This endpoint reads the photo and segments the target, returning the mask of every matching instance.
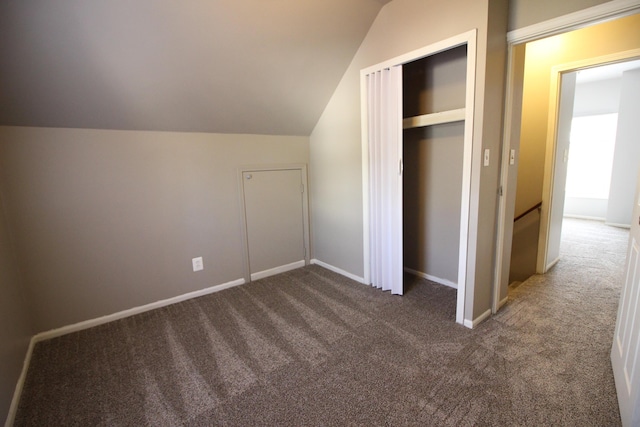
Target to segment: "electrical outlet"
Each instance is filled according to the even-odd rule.
[[[201,257],[196,257],[198,258],[193,258],[192,261],[193,270],[194,272],[203,270],[203,258]]]

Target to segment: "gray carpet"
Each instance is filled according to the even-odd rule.
[[[561,262],[546,276],[534,276],[511,291],[509,301],[502,311],[472,331],[455,324],[455,290],[409,277],[406,296],[398,297],[361,285],[319,267],[312,266],[37,344],[17,414],[15,426],[169,426],[342,425],[499,426],[530,425],[607,426],[620,424],[609,357],[626,247],[627,232],[584,221],[569,221]],[[604,235],[593,232],[595,228],[605,229]]]

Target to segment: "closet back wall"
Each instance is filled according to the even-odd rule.
[[[308,163],[308,137],[68,129],[0,127],[0,170],[8,216],[15,239],[20,275],[33,313],[36,332],[68,325],[243,278],[243,261],[240,205],[237,172],[239,166],[253,164]],[[204,258],[204,271],[192,272],[191,258],[200,256]]]
[[[458,273],[461,203],[464,122],[457,122],[422,128],[404,130],[404,267],[424,274],[441,284],[458,285]]]

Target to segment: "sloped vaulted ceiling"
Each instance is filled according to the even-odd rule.
[[[388,0],[28,0],[22,1],[0,0],[0,125],[263,134],[309,135],[379,10]]]

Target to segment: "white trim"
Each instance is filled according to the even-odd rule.
[[[587,220],[591,220],[604,222],[606,218],[600,217],[588,216],[584,215],[572,214],[564,214],[563,217],[566,218],[582,219]],[[628,224],[627,227],[629,228]]]
[[[536,273],[545,274],[557,261],[553,262],[548,262],[548,258],[552,211],[557,201],[553,193],[553,184],[556,178],[555,174],[558,125],[558,117],[560,110],[560,103],[561,95],[560,93],[563,65],[556,65],[551,68],[548,112],[543,175],[542,202],[540,213],[540,219]]]
[[[598,22],[618,18],[640,12],[640,0],[613,0],[589,8],[555,18],[539,23],[511,31],[507,33],[507,39],[510,44],[518,44],[554,35],[588,26]]]
[[[623,224],[607,222],[605,221],[604,223],[605,225],[615,227],[628,229],[632,228],[630,224]]]
[[[55,329],[39,333],[34,336],[37,342],[75,332],[97,326],[145,312],[206,295],[246,283],[244,279],[238,279],[233,281],[196,291],[191,292],[163,300],[125,310],[119,312],[80,322]]]
[[[251,281],[257,280],[278,274],[287,272],[296,269],[304,267],[306,264],[305,260],[301,260],[292,263],[265,270],[251,274]]]
[[[321,261],[317,259],[311,259],[311,263],[322,267],[355,281],[363,284],[367,284],[364,278],[348,272],[339,268]]]
[[[415,270],[411,269],[407,267],[404,267],[404,271],[415,276],[449,287],[455,289],[459,288],[457,284],[449,280],[441,278],[431,275]]]
[[[364,279],[365,283],[371,283],[370,270],[370,233],[369,184],[369,143],[367,111],[368,107],[367,96],[366,76],[377,71],[400,65],[428,56],[463,45],[467,44],[467,63],[464,142],[460,229],[460,236],[456,322],[463,325],[466,321],[464,317],[467,286],[473,287],[474,278],[467,278],[468,260],[475,260],[475,253],[468,254],[469,227],[471,203],[471,172],[473,157],[476,79],[477,45],[477,28],[458,35],[396,57],[361,70],[360,75],[361,105],[361,133],[363,208],[363,251]],[[481,149],[480,144],[476,150]]]
[[[24,360],[21,374],[16,385],[5,426],[10,427],[13,425],[18,407],[20,398],[35,345],[39,342],[108,323],[142,313],[195,298],[221,291],[229,288],[245,284],[245,279],[239,279],[229,282],[184,294],[152,303],[111,314],[65,326],[60,328],[38,333],[31,337],[27,353]]]
[[[482,322],[491,316],[491,308],[472,321],[465,319],[464,322],[464,326],[468,328],[473,329],[479,325]]]
[[[467,288],[475,288],[475,277],[467,278],[467,272],[469,260],[475,264],[471,271],[475,271],[476,251],[469,253],[469,233],[471,213],[471,196],[474,141],[476,78],[477,54],[477,30],[473,30],[468,36],[467,47],[467,72],[465,110],[466,114],[464,126],[464,137],[461,204],[459,257],[457,302],[456,315],[456,322],[463,325],[465,321],[465,309],[467,293]],[[480,154],[482,147],[481,135],[475,149]],[[476,206],[475,216],[477,221],[479,207]],[[477,155],[478,163],[481,156]]]
[[[560,257],[558,257],[546,265],[546,267],[545,272],[546,272],[556,265],[560,260]]]
[[[505,305],[506,304],[508,300],[508,296],[503,299],[499,301],[498,305],[498,309]]]

